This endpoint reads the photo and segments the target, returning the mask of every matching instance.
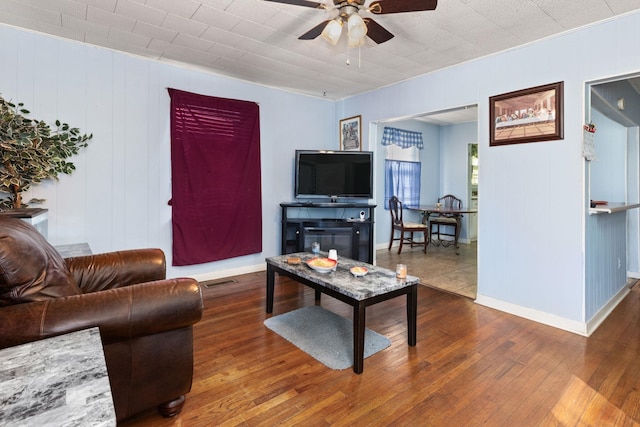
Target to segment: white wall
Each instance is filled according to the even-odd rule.
[[[0,26],[0,58],[4,59],[0,72],[0,93],[4,98],[24,103],[32,117],[52,123],[58,118],[95,135],[89,147],[72,160],[78,168],[72,176],[63,175],[59,181],[37,185],[24,199],[35,197],[48,199],[42,207],[49,209],[49,238],[54,245],[87,242],[95,252],[144,247],[158,247],[164,250],[171,265],[171,208],[167,204],[171,196],[169,117],[169,87],[208,95],[252,101],[260,105],[262,169],[263,225],[263,253],[189,267],[170,267],[167,275],[212,278],[264,268],[264,257],[280,254],[280,202],[293,200],[293,165],[295,148],[337,148],[334,103],[206,73],[138,58],[83,44]]]
[[[584,82],[640,70],[640,56],[628,53],[637,51],[636,42],[640,35],[640,13],[634,13],[619,18],[429,74],[395,85],[343,100],[337,105],[335,118],[361,114],[365,133],[369,122],[474,104],[479,106],[478,144],[482,167],[478,172],[482,195],[478,226],[478,302],[542,322],[587,335],[584,305],[584,252],[585,220],[584,163],[581,153],[582,128],[584,113]],[[564,140],[493,147],[488,146],[489,122],[488,100],[490,96],[564,80]]]

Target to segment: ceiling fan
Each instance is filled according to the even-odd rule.
[[[375,14],[386,14],[434,10],[437,6],[437,0],[381,0],[373,1],[367,8],[364,4],[367,0],[333,0],[334,6],[330,7],[323,3],[306,0],[265,0],[274,2],[320,9],[334,9],[338,11],[338,16],[333,19],[324,21],[298,38],[302,40],[310,40],[321,36],[333,45],[337,44],[342,32],[342,27],[346,22],[348,33],[348,47],[358,47],[364,45],[366,35],[379,45],[389,40],[395,36],[372,19],[367,17],[363,18],[359,15],[359,11],[366,11]]]

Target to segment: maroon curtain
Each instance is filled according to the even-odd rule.
[[[173,89],[169,89],[171,101],[172,220],[173,240],[173,265],[178,266],[202,263],[262,252],[261,184],[259,107],[256,103],[201,95]]]

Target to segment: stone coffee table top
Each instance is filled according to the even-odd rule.
[[[80,426],[107,427],[116,425],[116,419],[100,334],[98,328],[92,328],[0,350],[0,414],[0,425],[13,426]]]
[[[312,253],[301,252],[266,258],[266,262],[276,266],[281,269],[298,275],[301,277],[358,300],[362,300],[387,293],[413,285],[419,282],[419,278],[414,276],[408,276],[403,280],[396,279],[395,271],[343,257],[338,257],[338,263],[335,270],[328,273],[320,273],[310,268],[305,262],[315,257]],[[367,267],[368,272],[365,276],[355,277],[349,270],[355,266]],[[301,259],[300,264],[288,264],[287,259],[296,257]],[[327,257],[327,253],[320,253],[319,257]]]

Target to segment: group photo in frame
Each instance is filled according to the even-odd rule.
[[[339,124],[340,142],[340,150],[347,151],[362,151],[361,130],[361,115],[356,116],[340,120]]]
[[[490,125],[490,146],[496,146],[521,143],[556,140],[563,139],[563,82],[557,82],[489,97]]]

